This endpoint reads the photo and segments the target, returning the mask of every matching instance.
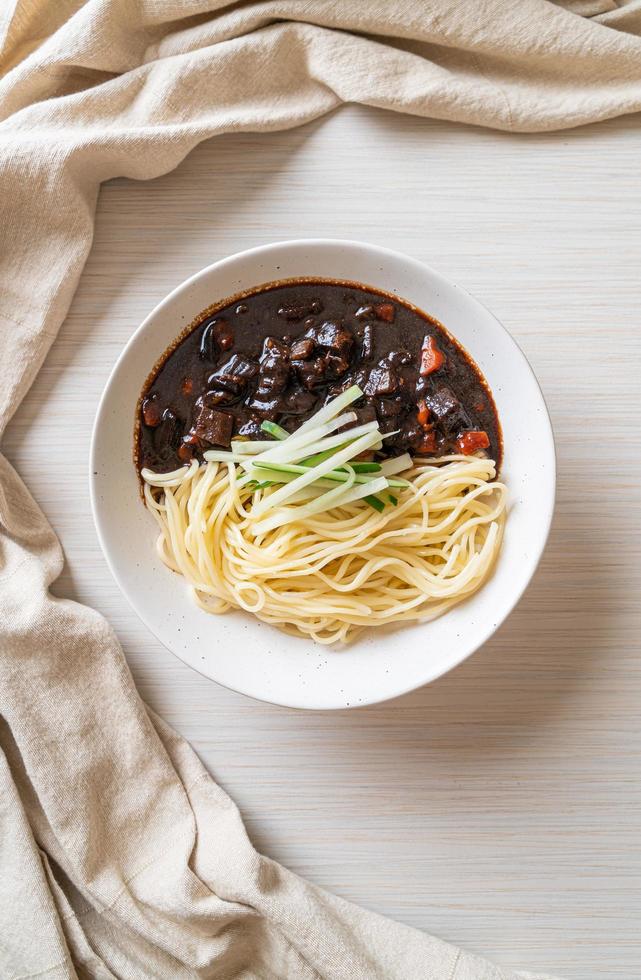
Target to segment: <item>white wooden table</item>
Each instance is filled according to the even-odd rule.
[[[64,543],[68,563],[55,591],[93,605],[110,619],[121,639],[143,696],[191,741],[214,775],[239,803],[257,847],[338,894],[516,967],[549,970],[577,980],[634,979],[641,975],[641,729],[640,592],[641,118],[629,118],[557,135],[511,136],[350,107],[291,133],[221,137],[198,148],[176,172],[147,184],[118,180],[102,189],[93,251],[59,340],[9,431],[4,447],[39,499]],[[338,713],[306,713],[254,703],[194,674],[156,641],[131,611],[106,569],[94,532],[87,493],[88,444],[96,402],[121,347],[147,312],[180,280],[226,254],[272,240],[306,236],[354,237],[396,247],[430,263],[474,292],[510,329],[534,366],[547,397],[557,438],[559,466],[558,506],[551,539],[539,572],[519,607],[489,644],[459,669],[427,688],[383,706]]]

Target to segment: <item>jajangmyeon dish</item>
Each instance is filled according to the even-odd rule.
[[[324,643],[347,642],[366,628],[432,619],[477,590],[489,576],[500,547],[506,515],[506,488],[496,480],[502,452],[500,427],[491,392],[473,360],[438,322],[399,298],[352,282],[305,279],[269,284],[204,311],[165,353],[145,383],[138,407],[134,453],[146,504],[159,525],[158,553],[167,566],[185,578],[199,607],[214,614],[238,607],[286,631]]]

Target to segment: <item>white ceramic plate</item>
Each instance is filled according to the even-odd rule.
[[[300,240],[273,244],[242,252],[208,267],[172,291],[147,317],[124,349],[108,381],[95,419],[90,460],[91,501],[99,539],[112,574],[137,613],[159,640],[191,667],[221,684],[261,700],[294,707],[322,709],[346,708],[386,700],[432,681],[464,660],[488,639],[514,607],[534,573],[546,541],[553,512],[555,489],[555,456],[551,426],[541,391],[523,354],[495,317],[468,293],[423,264],[394,251],[358,242],[334,240]],[[286,635],[241,611],[219,616],[209,615],[193,605],[184,582],[162,564],[155,554],[156,525],[141,502],[131,453],[134,416],[140,390],[153,365],[182,329],[210,304],[245,289],[282,278],[310,276],[356,280],[399,295],[436,317],[466,348],[478,364],[492,389],[503,429],[504,461],[502,476],[510,490],[510,512],[500,559],[493,575],[479,593],[434,622],[366,635],[345,649],[332,649]]]

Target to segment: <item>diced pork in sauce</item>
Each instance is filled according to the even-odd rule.
[[[331,398],[357,383],[365,394],[353,406],[359,424],[376,419],[387,437],[378,456],[395,456],[406,451],[416,456],[432,457],[452,453],[491,455],[499,467],[501,456],[500,428],[490,391],[472,360],[438,323],[404,302],[350,283],[304,281],[271,287],[246,296],[196,324],[164,357],[141,395],[137,453],[138,466],[166,472],[198,457],[211,447],[228,448],[233,438],[267,439],[260,424],[268,418],[292,432]]]

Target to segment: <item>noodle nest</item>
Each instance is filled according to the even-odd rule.
[[[144,488],[146,503],[160,526],[157,549],[164,564],[187,579],[196,603],[207,612],[219,614],[238,607],[285,631],[323,644],[348,643],[366,628],[431,620],[476,591],[489,577],[501,544],[506,515],[506,487],[496,480],[494,461],[476,456],[448,456],[437,460],[415,461],[412,469],[403,473],[411,485],[398,493],[398,504],[379,513],[359,500],[256,535],[253,529],[258,522],[251,509],[274,489],[253,490],[239,484],[237,467],[232,463],[208,462],[200,466],[195,462],[175,479],[147,478]]]

